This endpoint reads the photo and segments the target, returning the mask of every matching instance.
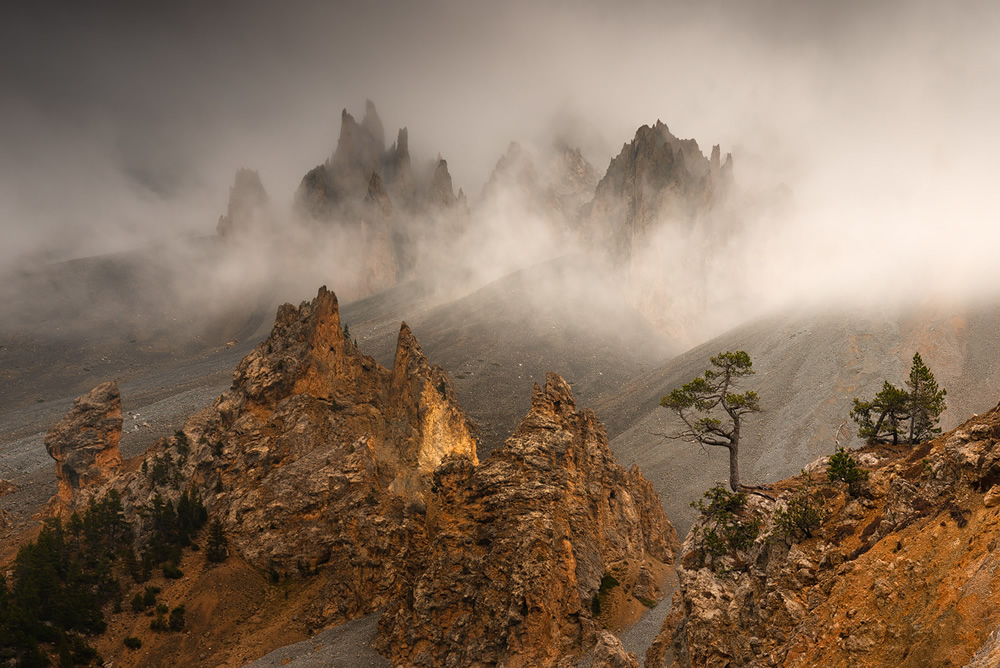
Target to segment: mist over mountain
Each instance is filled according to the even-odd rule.
[[[992,165],[999,148],[1000,11],[986,3],[885,2],[558,3],[228,2],[163,6],[50,4],[9,8],[0,29],[0,222],[0,573],[0,655],[26,663],[94,647],[117,665],[296,665],[364,658],[374,665],[640,665],[700,665],[720,658],[808,666],[810,656],[836,656],[853,665],[918,665],[945,644],[956,665],[997,654],[989,621],[961,617],[970,634],[927,630],[951,614],[930,599],[919,573],[948,579],[948,590],[1000,591],[987,564],[1000,489],[995,406],[1000,397],[1000,271]],[[708,506],[691,503],[728,474],[719,452],[669,438],[682,426],[660,399],[704,372],[713,354],[746,350],[757,373],[743,379],[763,410],[746,417],[739,461],[751,500],[715,494]],[[903,379],[918,352],[947,391],[941,437],[917,444],[864,443],[850,417],[854,400]],[[73,629],[60,596],[34,597],[31,560],[72,533],[58,554],[92,568],[58,568],[55,592],[93,574],[88,610],[113,622],[106,631]],[[826,475],[830,454],[844,445],[870,477],[858,493]],[[963,543],[955,564],[928,548],[927,531]],[[817,504],[816,523],[789,524],[809,503]],[[928,627],[909,626],[903,610],[925,609]]]

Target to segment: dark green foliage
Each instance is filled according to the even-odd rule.
[[[179,579],[183,576],[183,572],[178,567],[171,563],[168,562],[162,565],[162,571],[165,578],[172,579]]]
[[[938,388],[933,375],[923,362],[919,353],[915,353],[906,385],[909,391],[901,389],[884,380],[883,389],[869,402],[855,397],[851,417],[858,425],[858,435],[868,443],[888,443],[897,444],[901,442],[918,443],[940,434],[937,422],[945,407],[946,390]]]
[[[707,446],[723,447],[730,451],[730,487],[735,492],[742,491],[738,463],[738,454],[742,420],[747,414],[761,411],[757,393],[753,391],[735,392],[739,379],[754,374],[750,357],[745,351],[726,352],[710,358],[712,368],[708,369],[700,376],[660,399],[660,405],[674,411],[687,428],[670,438],[685,440]]]
[[[139,638],[132,636],[124,637],[123,644],[130,649],[135,650],[141,648],[142,644],[141,640]]]
[[[605,593],[609,591],[620,584],[618,580],[610,573],[606,573],[602,578],[599,589],[600,593]]]
[[[829,482],[842,482],[847,483],[849,495],[855,497],[861,496],[862,484],[868,477],[868,472],[860,468],[854,459],[843,447],[839,447],[830,460],[827,471]]]
[[[910,422],[909,443],[918,443],[932,438],[940,434],[941,430],[937,425],[939,418],[945,407],[946,390],[939,388],[933,375],[929,369],[923,362],[919,353],[915,353],[913,358],[909,377],[906,383],[909,390],[909,416]]]
[[[228,555],[228,540],[225,534],[221,521],[217,518],[212,521],[209,530],[209,534],[206,552],[206,557],[208,561],[216,563],[224,561]]]
[[[149,608],[156,605],[156,595],[160,593],[160,588],[155,586],[146,586],[143,595],[143,608]]]
[[[821,525],[823,518],[822,506],[815,503],[807,488],[787,502],[786,507],[777,510],[774,518],[777,533],[790,542],[801,536],[805,538],[812,538],[814,531]]]
[[[183,605],[180,605],[171,610],[169,617],[169,628],[173,631],[178,631],[184,628],[185,624],[185,609]]]
[[[166,610],[160,610],[161,606],[157,606],[156,615],[150,622],[150,629],[154,631],[165,631],[169,627],[165,616],[166,614]]]
[[[60,662],[86,663],[96,655],[81,638],[79,634],[100,634],[106,627],[102,611],[105,604],[120,600],[121,588],[112,568],[131,538],[131,530],[125,521],[120,496],[113,491],[100,500],[92,500],[83,514],[73,513],[65,528],[58,519],[46,521],[36,540],[21,547],[13,566],[13,576],[10,583],[0,576],[0,655],[12,654],[20,665],[43,665],[47,663],[37,643],[53,643],[58,649]]]
[[[174,439],[174,446],[182,463],[186,460],[190,452],[190,442],[186,435],[183,431],[179,430],[175,432]]]
[[[746,493],[732,493],[720,486],[716,486],[704,493],[703,497],[708,503],[703,500],[692,502],[691,506],[699,510],[706,519],[701,533],[706,552],[713,557],[723,556],[748,549],[759,535],[762,522],[758,517],[747,517],[744,511],[747,500]]]
[[[858,435],[868,443],[889,442],[896,444],[904,437],[904,423],[908,414],[908,394],[885,380],[883,388],[871,401],[863,401],[854,397],[851,417],[858,425]]]
[[[144,474],[148,469],[148,477],[151,483],[155,487],[162,486],[173,480],[172,471],[174,467],[174,462],[171,453],[168,451],[160,455],[156,455],[152,460],[152,465],[148,467],[146,461],[143,462]]]
[[[599,595],[596,591],[592,596],[591,603],[591,609],[593,616],[598,616],[601,612],[601,600]]]

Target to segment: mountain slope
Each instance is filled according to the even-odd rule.
[[[757,373],[744,383],[759,393],[763,412],[747,419],[741,446],[741,473],[749,484],[784,478],[817,458],[854,441],[855,428],[849,417],[853,396],[873,396],[885,378],[901,386],[914,351],[919,351],[948,395],[942,425],[952,428],[961,417],[984,411],[1000,392],[1000,342],[992,334],[1000,324],[1000,306],[984,304],[964,307],[946,305],[906,311],[841,310],[823,315],[804,311],[784,313],[740,327],[684,353],[624,388],[610,400],[596,404],[596,410],[607,418],[616,455],[626,462],[639,464],[659,490],[671,490],[665,504],[668,514],[684,532],[695,515],[687,504],[718,481],[728,480],[728,462],[717,451],[702,452],[696,445],[666,440],[656,435],[678,429],[670,412],[658,406],[659,398],[705,371],[710,357],[725,350],[747,350]]]

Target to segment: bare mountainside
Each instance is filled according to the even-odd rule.
[[[914,351],[919,351],[948,395],[941,425],[948,430],[970,415],[989,410],[1000,392],[1000,344],[993,335],[1000,323],[1000,305],[980,304],[975,306],[937,305],[907,311],[848,309],[822,314],[803,312],[784,313],[738,327],[677,357],[629,385],[607,402],[598,402],[596,410],[606,417],[616,455],[629,464],[637,463],[663,494],[666,511],[682,532],[687,531],[695,513],[687,504],[717,482],[729,479],[725,452],[703,451],[694,444],[664,440],[660,435],[677,429],[671,413],[657,406],[661,397],[700,374],[709,364],[708,359],[721,351],[742,349],[750,353],[756,373],[744,383],[759,393],[763,411],[746,422],[741,448],[741,470],[746,483],[764,483],[790,476],[815,459],[833,452],[835,445],[861,444],[849,416],[853,397],[875,395],[885,379],[901,386]]]

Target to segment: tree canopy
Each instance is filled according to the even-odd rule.
[[[906,385],[908,391],[897,387],[885,380],[881,391],[871,400],[854,399],[851,417],[858,425],[858,435],[869,443],[890,442],[894,444],[901,442],[917,443],[942,433],[937,423],[945,407],[946,390],[939,388],[932,373],[924,363],[919,353],[915,352]]]

